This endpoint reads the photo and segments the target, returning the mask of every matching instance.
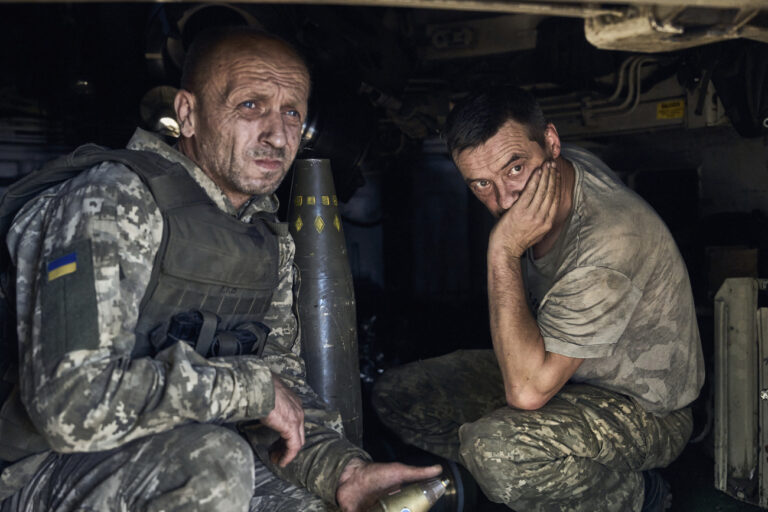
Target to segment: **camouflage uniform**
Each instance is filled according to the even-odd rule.
[[[643,470],[666,466],[681,453],[693,429],[689,404],[697,397],[704,378],[703,358],[688,275],[673,239],[657,215],[640,198],[624,187],[607,167],[594,156],[580,149],[563,147],[563,154],[574,166],[573,208],[553,249],[535,261],[529,251],[525,263],[526,291],[547,351],[584,360],[565,387],[538,411],[524,411],[507,406],[503,380],[493,351],[463,351],[387,371],[374,386],[373,404],[383,421],[405,441],[465,465],[490,499],[520,511],[640,511],[643,501]]]
[[[520,512],[639,511],[643,501],[642,470],[666,466],[680,454],[690,436],[692,425],[690,409],[686,408],[661,417],[647,412],[629,397],[593,386],[568,384],[540,410],[525,411],[506,406],[502,377],[492,350],[457,351],[458,352],[388,370],[376,384],[372,401],[382,421],[405,441],[429,452],[461,463],[470,471],[487,497]]]
[[[178,343],[150,358],[131,359],[139,306],[146,289],[163,231],[163,220],[152,196],[137,175],[118,163],[103,163],[50,190],[26,205],[16,218],[7,242],[17,269],[17,301],[20,360],[20,401],[50,450],[15,461],[0,476],[0,499],[6,498],[2,510],[168,510],[246,510],[281,510],[324,510],[323,501],[334,504],[338,478],[346,463],[356,456],[369,461],[368,455],[343,437],[340,416],[328,408],[306,384],[298,324],[293,309],[295,275],[293,242],[289,234],[280,238],[280,281],[264,320],[272,329],[262,359],[251,356],[203,358],[185,343]],[[90,243],[97,318],[87,318],[81,305],[64,304],[70,323],[95,324],[98,333],[92,338],[67,337],[65,347],[46,345],[46,309],[56,306],[40,291],[50,257],[86,239]],[[284,469],[271,465],[265,451],[277,435],[256,421],[267,416],[274,406],[273,371],[300,397],[305,409],[306,443],[295,460]],[[191,161],[146,132],[138,131],[127,147],[152,151],[183,165],[220,209],[247,223],[259,212],[276,212],[278,204],[275,196],[256,196],[236,211],[221,190]]]

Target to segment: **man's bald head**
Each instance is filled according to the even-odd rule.
[[[294,47],[282,39],[254,27],[240,26],[236,27],[217,27],[205,30],[196,36],[186,55],[180,84],[181,88],[198,95],[202,92],[204,85],[212,77],[215,64],[230,55],[244,51],[254,52],[265,51],[281,51],[301,65],[309,76],[308,67],[304,59]]]
[[[198,165],[224,192],[236,209],[252,196],[273,193],[285,176],[300,146],[302,124],[306,119],[311,80],[305,62],[291,46],[278,38],[246,27],[214,29],[200,34],[193,44],[188,55],[181,88],[173,99],[181,134],[178,144],[179,150]]]

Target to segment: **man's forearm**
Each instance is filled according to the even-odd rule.
[[[306,488],[329,502],[333,502],[337,485],[336,481],[349,460],[356,458],[370,460],[369,456],[362,450],[343,437],[343,430],[341,418],[337,411],[331,409],[307,384],[303,359],[285,348],[278,354],[279,346],[273,345],[269,347],[271,353],[263,358],[264,362],[301,401],[304,412],[305,443],[293,461],[285,467],[280,467],[272,463],[263,449],[275,440],[274,437],[265,440],[260,438],[258,430],[246,429],[245,434],[264,461],[268,463],[274,472],[284,479]]]
[[[488,286],[491,333],[495,352],[503,377],[507,402],[513,406],[526,409],[537,408],[542,393],[538,381],[547,356],[543,340],[538,327],[527,305],[523,283],[521,262],[519,257],[509,255],[502,251],[495,251],[488,254]]]
[[[190,422],[225,422],[264,417],[271,410],[273,402],[269,370],[257,360],[240,360],[232,364],[221,361],[201,361],[198,355],[183,342],[164,352],[162,360],[140,358],[127,365],[115,357],[106,360],[97,350],[86,353],[92,360],[83,362],[85,351],[63,355],[60,366],[70,365],[69,369],[51,376],[44,386],[39,386],[31,365],[25,366],[21,384],[21,392],[32,420],[53,449],[62,452],[85,452],[111,449],[143,436],[160,433]],[[179,389],[187,391],[183,398],[179,398]]]
[[[349,441],[336,431],[316,421],[325,417],[322,410],[305,408],[305,429],[306,441],[296,457],[286,467],[280,467],[270,458],[269,447],[276,440],[276,435],[259,425],[252,423],[241,426],[241,431],[252,446],[259,457],[276,475],[300,487],[304,487],[327,502],[332,503],[336,500],[336,494],[343,471],[352,460],[371,461],[369,455],[361,449]]]
[[[527,305],[520,258],[502,251],[489,251],[488,264],[488,285],[492,340],[504,381],[506,398],[509,405],[523,409],[538,409],[548,402],[572,376],[583,360],[569,357],[547,351],[540,329]]]

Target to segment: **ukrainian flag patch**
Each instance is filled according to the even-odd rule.
[[[52,281],[60,277],[76,272],[77,268],[77,252],[72,252],[56,259],[48,263],[47,269],[48,277],[48,281]]]

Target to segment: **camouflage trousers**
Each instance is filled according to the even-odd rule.
[[[518,511],[620,512],[641,511],[644,489],[641,471],[666,466],[678,456],[685,446],[692,430],[692,415],[688,408],[661,417],[648,413],[626,396],[593,386],[567,385],[541,409],[534,411],[519,410],[506,405],[501,374],[492,350],[457,351],[437,358],[411,363],[385,372],[376,383],[373,392],[373,405],[383,422],[406,442],[432,453],[461,463],[468,469],[488,498]]]
[[[248,443],[236,432],[225,427],[205,424],[193,424],[131,442],[120,448],[98,453],[50,454],[30,482],[0,505],[0,512],[130,511],[272,511],[287,512],[306,511],[319,512],[327,510],[322,501],[305,490],[278,478],[257,459]]]

